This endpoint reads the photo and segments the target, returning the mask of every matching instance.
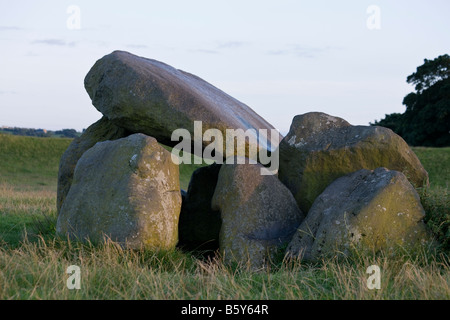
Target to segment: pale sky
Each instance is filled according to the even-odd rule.
[[[96,60],[117,49],[161,61],[200,77],[248,105],[284,134],[288,132],[293,116],[312,111],[319,111],[343,118],[355,125],[366,125],[388,113],[404,111],[403,97],[414,89],[405,80],[423,61],[450,52],[450,0],[413,1],[409,0],[382,1],[378,0],[307,1],[281,0],[276,1],[236,0],[102,1],[98,0],[8,1],[0,0],[0,125],[51,129],[74,128],[80,131],[99,119],[101,115],[92,105],[83,85],[85,76]],[[66,22],[76,22],[68,9],[72,4],[79,8],[79,29],[70,29]],[[379,20],[374,19],[374,11],[367,11],[373,5],[379,8]],[[369,29],[367,23],[371,26],[377,25],[380,29]]]

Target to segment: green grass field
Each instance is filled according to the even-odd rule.
[[[450,265],[448,257],[450,250],[450,203],[448,189],[450,178],[450,148],[413,148],[429,173],[431,185],[429,189],[419,190],[427,215],[426,221],[439,241],[438,248],[425,248],[419,252],[400,252],[393,256],[357,253],[346,260],[326,260],[316,264],[309,264],[298,261],[284,261],[281,255],[269,269],[261,272],[251,272],[244,267],[238,268],[225,267],[219,259],[205,260],[190,253],[175,250],[168,252],[139,251],[125,250],[113,243],[95,247],[55,238],[56,210],[56,189],[59,158],[70,143],[70,139],[20,137],[0,134],[0,299],[450,299]],[[81,290],[69,290],[66,286],[67,275],[64,270],[71,265],[78,265],[81,269]],[[381,267],[381,290],[371,290],[367,288],[367,267],[374,264]],[[186,189],[192,171],[199,166],[182,166],[180,170],[180,181],[182,188]]]

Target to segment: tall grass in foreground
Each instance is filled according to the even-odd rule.
[[[53,236],[55,231],[52,227],[56,220],[56,192],[48,188],[25,190],[21,191],[10,185],[0,184],[0,246],[5,246],[14,247],[19,245],[23,238],[25,230],[30,230],[32,226],[38,226],[42,223],[48,229],[45,233]],[[47,219],[50,222],[52,223],[45,223]],[[40,231],[44,231],[42,227]]]
[[[431,231],[441,247],[447,252],[450,252],[450,194],[448,188],[437,187],[433,188],[426,188],[419,191],[421,202],[426,212],[426,216],[424,220],[428,227]]]
[[[224,266],[219,259],[205,261],[179,251],[159,252],[125,250],[113,242],[97,247],[55,239],[50,241],[40,238],[35,241],[25,240],[20,247],[13,250],[0,249],[0,299],[450,299],[450,273],[448,260],[442,259],[424,251],[413,257],[407,255],[391,258],[384,256],[365,256],[341,261],[327,260],[315,265],[305,264],[300,261],[284,261],[270,270],[255,273],[243,268],[232,268]],[[65,271],[68,266],[75,264],[81,268],[81,290],[68,290],[66,286],[67,275]],[[381,267],[381,290],[368,290],[366,268],[374,264]]]

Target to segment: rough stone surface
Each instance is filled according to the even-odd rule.
[[[311,209],[293,237],[287,249],[288,254],[292,256],[300,256],[307,260],[317,260],[323,257],[334,256],[341,254],[347,255],[352,248],[363,248],[372,251],[395,249],[398,245],[404,247],[415,247],[430,239],[423,221],[425,213],[420,201],[419,195],[403,174],[397,171],[390,171],[385,168],[378,168],[374,171],[363,169],[337,179],[316,199]]]
[[[279,178],[292,192],[302,212],[308,212],[317,196],[321,194],[326,187],[337,178],[360,169],[374,169],[382,167],[403,172],[412,184],[418,187],[428,183],[428,175],[415,154],[402,138],[389,129],[383,127],[369,126],[353,126],[343,119],[322,113],[314,112],[294,117],[289,133],[280,143],[280,157]]]
[[[218,181],[212,201],[212,209],[221,211],[222,225],[219,238],[220,250],[224,258],[225,263],[229,264],[234,262],[250,266],[251,268],[256,269],[264,267],[279,247],[289,242],[304,217],[291,193],[278,179],[275,175],[261,175],[262,164],[236,164],[236,158],[233,164],[223,164],[220,170]]]
[[[57,211],[59,212],[62,205],[68,193],[72,183],[74,170],[78,161],[84,153],[98,142],[109,140],[114,140],[128,136],[130,133],[126,130],[116,126],[105,117],[104,117],[85,130],[85,132],[79,137],[74,139],[62,156],[60,162],[58,176],[57,199]]]
[[[178,222],[181,205],[181,198],[178,166],[171,161],[171,154],[157,143],[156,139],[140,134],[134,134],[124,138],[113,141],[100,142],[85,152],[79,160],[75,169],[72,185],[62,206],[57,222],[57,233],[81,240],[88,239],[94,242],[101,241],[106,236],[128,248],[139,248],[144,247],[162,249],[170,249],[175,247],[178,237]]]
[[[200,168],[194,171],[190,180],[188,190],[181,209],[179,227],[179,246],[188,250],[217,250],[219,247],[219,235],[221,224],[220,212],[211,209],[211,202],[216,186],[221,165],[219,164],[212,164],[212,165]]]
[[[271,125],[246,105],[223,92],[195,75],[177,69],[158,61],[136,56],[127,52],[119,51],[114,51],[96,62],[85,78],[85,87],[95,107],[117,125],[133,132],[140,132],[154,137],[161,143],[172,146],[178,143],[171,141],[172,132],[176,129],[183,128],[188,130],[194,139],[194,121],[203,121],[203,132],[211,128],[219,129],[225,138],[226,129],[268,129],[270,134]],[[268,148],[261,142],[257,145],[264,149]],[[204,147],[211,142],[203,142]],[[273,151],[270,146],[268,150]]]

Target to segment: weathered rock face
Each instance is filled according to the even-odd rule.
[[[77,163],[71,188],[61,208],[57,223],[57,233],[82,240],[87,238],[95,242],[103,240],[104,235],[126,247],[133,248],[145,247],[163,249],[170,249],[176,246],[178,235],[178,222],[181,204],[178,166],[171,161],[171,154],[157,143],[156,139],[140,134],[134,134],[124,138],[113,141],[107,141],[98,143],[84,153]]]
[[[306,260],[315,260],[328,256],[335,256],[339,254],[348,254],[350,249],[357,247],[376,251],[384,249],[388,250],[398,245],[405,247],[413,247],[421,244],[429,239],[425,225],[422,220],[425,214],[418,194],[403,174],[397,171],[390,171],[384,168],[378,168],[374,171],[363,169],[337,179],[316,199],[306,218],[299,227],[287,249],[288,254],[292,256],[301,256]]]
[[[222,222],[221,223],[220,212],[211,209],[211,202],[217,183],[219,173],[221,166],[220,164],[212,164],[212,165],[200,168],[194,171],[190,179],[188,190],[182,205],[179,223],[179,246],[187,250],[217,250],[219,247],[219,234]]]
[[[126,130],[115,125],[105,117],[90,126],[80,137],[74,139],[62,156],[60,162],[58,176],[57,199],[57,211],[59,212],[62,205],[66,197],[72,183],[74,170],[78,161],[81,157],[83,153],[93,146],[98,142],[109,140],[114,140],[128,136],[130,133]]]
[[[289,190],[273,175],[261,175],[262,164],[225,164],[221,167],[217,184],[212,201],[212,209],[221,211],[222,225],[219,238],[220,247],[225,263],[237,262],[255,269],[263,267],[279,247],[289,242],[296,229],[304,217],[302,213],[297,206],[295,200]]]
[[[344,175],[362,169],[374,169],[382,167],[403,172],[414,186],[421,186],[428,183],[428,175],[416,156],[403,139],[388,128],[369,126],[352,126],[345,120],[322,113],[314,112],[294,117],[289,133],[280,143],[280,159],[279,178],[292,192],[302,212],[308,212],[317,196],[334,180]]]
[[[127,52],[115,51],[97,61],[85,78],[85,87],[95,107],[117,125],[130,131],[143,133],[154,137],[161,143],[172,146],[178,143],[171,141],[172,132],[176,129],[183,128],[188,130],[194,139],[194,121],[203,121],[203,132],[211,128],[220,129],[225,139],[226,129],[268,129],[269,133],[273,127],[246,105],[233,98],[205,81],[196,76],[174,68],[161,62],[136,56]],[[260,142],[259,146],[264,149],[268,147]],[[205,147],[211,142],[204,142]]]

